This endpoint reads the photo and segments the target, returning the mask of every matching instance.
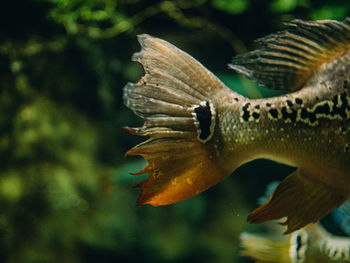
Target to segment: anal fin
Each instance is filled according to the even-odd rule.
[[[306,176],[299,168],[282,181],[278,186],[268,201],[259,207],[249,215],[247,220],[252,223],[259,223],[280,218],[287,217],[286,221],[282,224],[287,226],[288,228],[285,234],[287,234],[299,229],[312,222],[316,222],[328,213],[343,203],[348,198],[347,194],[340,190]]]

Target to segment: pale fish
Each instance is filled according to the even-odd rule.
[[[312,223],[288,235],[282,235],[282,230],[281,232],[268,235],[261,235],[246,233],[241,234],[241,241],[243,248],[240,255],[255,259],[255,262],[260,263],[315,263],[332,262],[337,263],[350,262],[350,238],[348,237],[336,236],[329,233],[318,223]]]
[[[261,48],[234,58],[230,68],[272,89],[289,90],[288,94],[272,98],[250,99],[240,95],[230,89],[191,56],[166,41],[143,34],[138,37],[142,50],[132,57],[143,65],[146,74],[136,83],[128,83],[124,89],[124,104],[145,120],[144,125],[138,128],[126,128],[133,134],[150,137],[149,139],[128,151],[126,155],[142,155],[149,163],[139,174],[148,173],[148,179],[139,184],[141,191],[138,204],[165,205],[185,199],[201,192],[221,181],[241,165],[254,159],[265,158],[296,167],[296,171],[282,181],[269,200],[248,216],[248,221],[256,223],[286,217],[287,233],[299,229],[309,223],[315,222],[350,198],[350,125],[350,18],[341,22],[330,20],[307,22],[295,19],[287,24],[287,29],[260,39]]]

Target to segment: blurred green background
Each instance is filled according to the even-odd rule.
[[[249,212],[256,207],[256,201],[269,181],[283,179],[292,169],[269,161],[258,160],[239,168],[231,177],[204,193],[179,203],[163,207],[135,206],[139,190],[132,187],[144,178],[130,175],[143,167],[146,163],[140,158],[124,157],[124,152],[142,140],[123,131],[122,126],[137,126],[143,122],[122,104],[122,88],[129,81],[136,81],[143,75],[142,66],[130,61],[132,53],[140,49],[136,38],[136,34],[147,33],[168,40],[195,57],[233,89],[250,97],[278,95],[238,76],[226,68],[233,56],[256,47],[253,40],[284,28],[283,22],[294,18],[309,19],[344,19],[350,12],[349,0],[183,0],[167,1],[145,0],[29,0],[2,2],[0,10],[0,250],[0,262],[208,262],[251,262],[239,256],[239,233],[246,231],[263,231],[263,225],[248,225],[245,220]]]

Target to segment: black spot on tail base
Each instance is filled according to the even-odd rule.
[[[214,131],[215,119],[215,109],[213,105],[207,101],[204,101],[199,105],[194,108],[194,112],[195,124],[197,128],[198,134],[198,140],[202,142],[203,143],[205,143],[210,140],[212,136]]]

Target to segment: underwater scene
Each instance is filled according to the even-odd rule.
[[[349,0],[192,0],[28,0],[24,1],[6,1],[0,10],[0,262],[19,263],[123,262],[214,263],[277,263],[350,262],[350,175],[348,170],[350,158],[350,18]]]

